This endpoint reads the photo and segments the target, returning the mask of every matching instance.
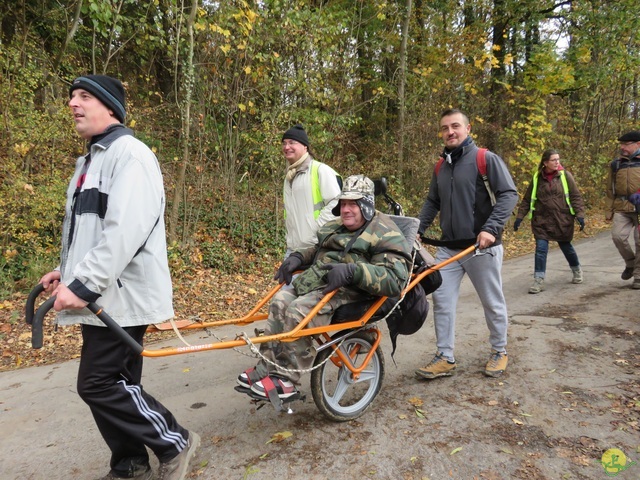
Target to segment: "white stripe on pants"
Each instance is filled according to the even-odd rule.
[[[480,255],[469,254],[461,259],[446,266],[440,271],[442,276],[442,285],[432,295],[434,306],[434,320],[438,352],[442,352],[445,357],[453,358],[455,335],[456,308],[459,295],[460,285],[465,274],[468,275],[480,299],[483,306],[486,322],[490,332],[489,341],[492,348],[500,352],[506,351],[508,322],[506,303],[502,289],[501,271],[503,256],[503,245],[497,245],[480,251]],[[461,251],[438,247],[436,255],[436,263],[440,263]]]

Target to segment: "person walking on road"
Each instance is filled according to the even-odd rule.
[[[286,235],[286,250],[285,258],[294,251],[314,246],[317,241],[317,230],[327,222],[336,218],[331,212],[338,202],[337,198],[341,191],[341,178],[331,167],[314,159],[311,154],[309,138],[302,125],[297,124],[287,130],[282,137],[282,152],[288,164],[283,189]]]
[[[501,269],[503,260],[502,231],[518,200],[516,188],[503,160],[497,154],[485,151],[487,184],[479,168],[479,150],[469,135],[471,128],[468,117],[460,110],[450,109],[442,113],[440,120],[440,135],[444,143],[443,160],[439,168],[434,168],[428,194],[419,216],[420,222],[419,232],[421,237],[439,213],[443,242],[468,246],[477,243],[483,254],[479,255],[468,255],[442,269],[442,284],[432,295],[434,303],[434,317],[437,351],[430,363],[414,372],[419,378],[428,379],[451,375],[456,368],[454,349],[456,310],[460,286],[465,273],[470,278],[483,306],[486,322],[490,333],[489,340],[491,351],[483,374],[493,377],[501,376],[507,367],[508,360],[506,348],[508,320],[506,303],[502,289]],[[438,246],[435,263],[440,263],[460,252],[459,246]]]
[[[605,218],[608,222],[612,222],[612,240],[625,263],[625,267],[621,275],[622,280],[634,279],[632,288],[640,290],[640,239],[638,229],[638,213],[634,204],[630,201],[629,197],[640,189],[640,131],[636,130],[627,132],[617,139],[620,145],[620,157],[610,163],[607,185],[607,196],[609,200],[608,210]],[[634,238],[635,250],[630,243],[630,237]]]
[[[574,225],[577,220],[581,231],[585,228],[585,209],[581,194],[573,177],[561,164],[559,152],[548,148],[544,153],[522,200],[514,224],[514,231],[518,230],[527,212],[531,221],[531,227],[536,243],[534,262],[534,281],[528,292],[534,295],[545,290],[544,284],[548,250],[550,241],[557,242],[572,271],[572,283],[579,284],[583,282],[583,273],[577,253],[571,243],[574,233]]]
[[[56,296],[54,308],[58,313],[57,322],[62,325],[81,324],[83,340],[77,384],[78,393],[89,407],[100,432],[111,451],[110,472],[100,480],[131,478],[139,480],[181,480],[185,478],[189,464],[200,442],[199,436],[181,426],[170,411],[142,388],[141,382],[143,358],[134,353],[85,307],[89,303],[101,299],[115,321],[141,345],[148,324],[160,323],[173,317],[172,287],[167,258],[164,216],[165,198],[161,171],[156,156],[123,125],[126,113],[124,87],[118,79],[102,75],[87,75],[75,79],[71,85],[69,105],[78,134],[88,142],[88,153],[78,158],[75,171],[68,188],[62,239],[61,265],[40,279],[45,290]],[[160,466],[155,477],[150,465],[147,447],[159,458]]]

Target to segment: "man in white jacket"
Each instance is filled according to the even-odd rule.
[[[142,357],[133,352],[85,307],[99,299],[115,321],[141,345],[147,325],[173,318],[172,288],[167,258],[164,218],[164,189],[161,172],[155,155],[123,125],[126,113],[124,87],[118,79],[102,75],[89,75],[75,79],[70,88],[69,106],[79,135],[88,142],[88,153],[77,160],[76,169],[69,186],[63,228],[61,265],[41,278],[43,287],[57,297],[54,304],[60,325],[81,323],[83,341],[77,385],[78,393],[90,408],[99,430],[111,451],[110,472],[100,480],[124,478],[170,480],[182,480],[186,475],[189,462],[200,442],[199,436],[179,425],[172,413],[141,388]],[[161,464],[156,477],[150,467],[147,448],[154,452]]]
[[[283,134],[282,141],[282,152],[288,164],[283,190],[287,249],[285,259],[291,252],[314,246],[317,242],[317,230],[327,222],[336,218],[331,211],[338,203],[337,197],[341,192],[341,178],[331,167],[312,158],[309,139],[302,125],[294,125]]]

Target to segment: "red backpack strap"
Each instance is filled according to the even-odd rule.
[[[478,171],[483,178],[486,177],[487,173],[486,160],[486,155],[487,149],[485,148],[479,148],[478,150],[476,159]]]
[[[478,172],[482,179],[491,201],[491,205],[493,206],[496,204],[496,200],[495,195],[490,186],[487,174],[486,156],[487,148],[479,148],[477,152],[476,160]]]
[[[444,161],[444,158],[442,157],[441,156],[435,166],[435,175],[437,176],[442,165]]]

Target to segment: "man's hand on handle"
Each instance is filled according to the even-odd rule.
[[[53,307],[55,311],[60,311],[66,309],[80,309],[86,307],[88,303],[75,295],[67,286],[60,282],[53,292],[53,295],[56,295],[56,300]]]
[[[50,293],[57,288],[61,277],[60,271],[55,270],[46,274],[41,278],[39,282],[43,287],[45,292]]]
[[[478,247],[479,249],[483,249],[487,248],[491,246],[495,243],[495,236],[487,232],[483,231],[481,231],[477,238]]]

